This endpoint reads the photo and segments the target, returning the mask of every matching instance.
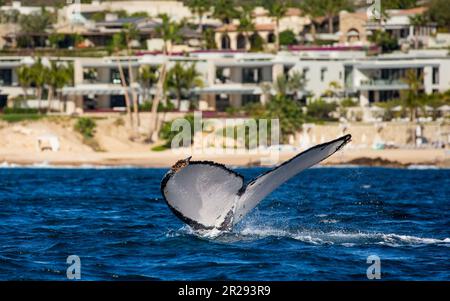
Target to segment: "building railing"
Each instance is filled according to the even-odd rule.
[[[362,86],[394,86],[405,85],[405,82],[401,80],[397,79],[386,80],[384,79],[371,79],[369,80],[362,80],[360,84]]]

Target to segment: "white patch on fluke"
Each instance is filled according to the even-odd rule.
[[[161,192],[172,211],[182,220],[194,229],[205,230],[229,230],[240,221],[268,195],[282,184],[302,171],[324,160],[339,150],[352,139],[350,134],[338,139],[310,148],[271,170],[255,178],[246,185],[242,176],[223,165],[212,162],[191,162],[190,158],[177,162],[164,178],[161,184]]]

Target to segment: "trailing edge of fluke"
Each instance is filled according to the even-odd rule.
[[[174,212],[174,214],[195,230],[211,230],[215,229],[225,231],[229,230],[240,221],[268,195],[282,184],[302,171],[322,161],[338,151],[351,140],[351,135],[346,135],[335,140],[315,146],[299,154],[278,166],[262,174],[245,184],[243,176],[221,164],[208,161],[193,161],[189,158],[177,162],[161,181],[161,192],[170,209]]]

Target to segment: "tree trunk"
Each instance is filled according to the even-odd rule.
[[[134,78],[134,76],[132,72],[131,62],[130,58],[131,50],[128,46],[128,69],[130,85],[134,111],[136,123],[136,127],[133,127],[137,132],[140,125],[139,106],[138,101],[137,94],[135,90],[133,88],[133,84],[135,83]]]
[[[333,17],[334,17],[333,15],[329,15],[328,17],[328,21],[329,33],[332,34],[334,33],[334,26]]]
[[[413,123],[416,119],[416,108],[412,108],[411,113],[411,121],[413,121]]]
[[[252,45],[251,44],[249,35],[247,31],[245,33],[244,31],[244,35],[246,42],[246,51],[250,51],[252,49]]]
[[[53,97],[53,87],[49,87],[48,92],[48,97],[47,101],[48,101],[47,108],[47,112],[48,114],[51,110],[52,101]]]
[[[201,33],[202,35],[203,31],[203,21],[202,23],[203,18],[203,14],[199,14],[199,29],[198,27],[199,33]]]
[[[412,29],[416,32],[414,32],[415,39],[414,43],[415,45],[415,49],[418,49],[419,47],[419,38],[418,29],[416,28]]]
[[[275,45],[277,53],[280,49],[280,45],[279,32],[279,19],[277,19],[276,22],[275,31],[274,29],[275,33],[275,43],[276,43]]]
[[[157,140],[156,134],[158,129],[157,124],[158,126],[158,118],[157,120],[159,103],[161,99],[161,96],[165,80],[166,80],[167,68],[166,63],[165,61],[161,67],[160,76],[161,77],[159,77],[155,93],[152,104],[152,109],[150,118],[150,122],[149,141],[153,142]]]
[[[177,90],[177,110],[179,111],[181,107],[181,91],[179,90]]]
[[[317,33],[316,26],[314,22],[312,22],[311,25],[311,33],[313,40],[314,43],[316,40]]]
[[[24,97],[26,101],[28,98],[28,87],[22,86],[23,91],[24,93]]]
[[[130,126],[133,128],[134,126],[133,117],[131,113],[130,104],[129,93],[125,78],[124,72],[122,67],[120,59],[117,59],[117,64],[121,81],[121,84],[123,88],[125,93],[124,94],[126,105],[126,111],[130,122]]]

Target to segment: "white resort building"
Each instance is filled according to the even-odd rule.
[[[450,59],[446,51],[428,50],[367,57],[363,51],[341,51],[281,52],[276,55],[271,54],[233,53],[216,51],[194,52],[187,56],[177,56],[165,57],[161,55],[146,55],[134,57],[76,58],[48,58],[44,60],[55,60],[72,62],[74,67],[74,85],[61,90],[64,111],[68,113],[91,111],[123,111],[125,106],[124,93],[118,69],[118,62],[122,65],[127,82],[130,68],[135,79],[139,78],[139,70],[146,65],[156,71],[163,62],[167,62],[169,68],[177,62],[194,63],[198,71],[201,75],[204,85],[192,91],[196,96],[199,111],[225,111],[231,107],[237,108],[252,102],[266,102],[263,85],[270,86],[279,75],[297,71],[304,75],[306,79],[304,91],[299,91],[305,101],[326,96],[328,90],[334,89],[335,101],[347,97],[358,100],[361,107],[368,107],[372,104],[398,98],[400,91],[409,88],[402,80],[407,69],[417,70],[418,77],[423,78],[423,88],[425,93],[443,92],[450,89]],[[11,104],[15,97],[25,94],[18,81],[18,68],[25,64],[30,65],[34,62],[32,57],[1,57],[0,62],[0,108]],[[138,82],[133,87],[142,103],[150,99],[154,89]],[[189,105],[182,105],[181,110],[189,110]],[[28,102],[28,107],[37,102]]]

